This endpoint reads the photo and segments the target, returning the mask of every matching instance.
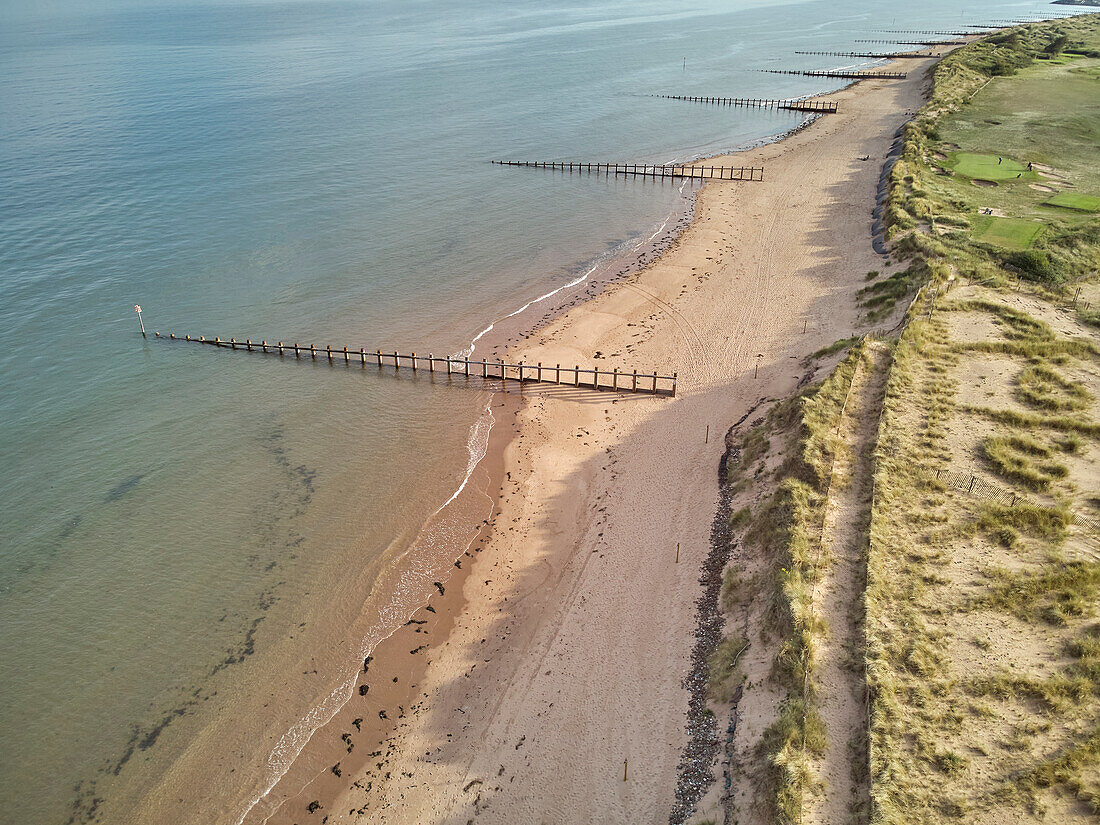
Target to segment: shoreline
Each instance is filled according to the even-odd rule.
[[[555,334],[546,330],[561,324],[569,325],[563,319],[576,311],[583,313],[586,308],[609,295],[620,294],[627,290],[645,292],[636,282],[648,269],[658,264],[684,241],[684,237],[698,224],[700,217],[697,207],[692,220],[685,225],[683,216],[664,248],[654,252],[651,259],[645,254],[639,256],[634,266],[626,266],[623,271],[612,273],[615,261],[626,256],[618,256],[612,260],[602,273],[607,278],[601,281],[599,274],[587,281],[596,266],[573,284],[582,286],[572,294],[564,296],[560,306],[551,308],[525,333],[521,330],[514,332],[516,343],[509,347],[504,341],[489,348],[492,353],[503,349],[511,351],[528,349],[523,342],[533,338],[543,340],[539,343],[545,346],[547,336],[552,340]],[[428,614],[422,607],[414,613],[411,621],[380,644],[375,652],[381,666],[388,657],[390,649],[400,656],[401,645],[409,641],[423,641],[423,636],[414,636],[416,632],[427,633],[431,637],[442,636],[427,645],[427,654],[408,669],[405,682],[415,687],[422,684],[432,656],[440,653],[450,645],[451,632],[462,616],[463,611],[471,609],[471,600],[465,590],[468,584],[470,565],[466,565],[452,577],[447,586],[447,593],[440,596],[441,606],[446,604],[446,618],[438,613]],[[334,791],[341,802],[333,805],[331,813],[344,816],[343,811],[356,811],[357,815],[371,816],[379,811],[369,804],[351,807],[347,799],[358,791],[368,794],[377,793],[374,780],[361,778],[347,782],[345,777],[358,774],[366,765],[365,748],[372,746],[363,743],[361,752],[338,762],[327,768],[316,759],[297,759],[295,763],[302,763],[303,773],[313,773],[313,781],[292,797],[273,814],[263,819],[247,820],[256,821],[281,822],[284,814],[300,805],[304,808],[313,801],[312,797],[329,798]],[[410,726],[406,711],[422,712],[423,704],[411,703],[411,687],[403,693],[394,690],[374,694],[380,701],[391,703],[399,708],[398,717],[381,720],[392,724],[374,725],[374,720],[366,720],[361,737],[358,725],[354,732],[356,741],[369,742],[378,741],[378,751],[383,751],[387,758],[400,752],[393,745],[393,737],[399,730]],[[495,478],[511,480],[511,471],[507,467],[519,468],[523,462],[516,462],[512,451],[518,437],[521,441],[525,426],[516,423],[521,414],[518,410],[509,410],[512,415],[512,425],[507,428],[499,427],[495,441],[483,461],[499,468],[500,475]],[[796,135],[814,131],[806,128],[816,124],[822,118],[811,118],[782,134],[751,149],[738,153],[737,157],[771,147],[781,155],[787,153],[788,149],[775,150]],[[486,529],[470,549],[479,554],[498,537],[491,519]],[[554,395],[540,389],[525,389],[520,393],[511,392],[507,395],[528,396],[528,402],[524,406],[524,414],[530,411],[531,399],[543,396],[548,399]],[[851,84],[838,92],[830,94],[858,95],[860,87]],[[336,722],[344,711],[340,711],[332,721],[318,730],[319,732],[340,727]],[[541,300],[536,299],[517,312],[507,316],[491,325],[485,332]],[[624,400],[619,398],[596,399],[609,406]],[[705,198],[711,186],[695,192],[697,197]],[[560,292],[569,291],[569,284],[543,297],[544,299]],[[496,519],[503,519],[503,509],[494,509]],[[650,300],[669,306],[667,302],[651,296]],[[505,485],[500,485],[499,490],[504,503]],[[673,213],[665,223],[666,227],[677,216]],[[296,812],[293,818],[286,821],[295,821],[301,812]],[[494,393],[494,406],[501,393]],[[466,676],[470,676],[477,664],[475,663]],[[413,624],[425,620],[429,625]],[[729,153],[714,157],[727,158]],[[707,518],[704,523],[709,526],[711,519]],[[667,789],[671,799],[672,786]],[[468,549],[464,556],[472,556]],[[512,590],[512,596],[516,596],[518,591]],[[405,703],[399,702],[399,698],[405,698]],[[594,358],[601,357],[598,350]],[[338,776],[332,768],[340,770]],[[456,590],[461,592],[459,596],[454,595]],[[394,672],[405,669],[399,666]],[[662,227],[650,240],[662,231]],[[384,811],[388,804],[379,808]],[[509,601],[506,594],[502,600]],[[399,719],[405,724],[397,725]],[[479,572],[483,566],[483,562],[479,565]],[[637,245],[636,252],[643,245]],[[317,788],[315,794],[310,788]],[[387,765],[384,757],[382,765]],[[691,568],[689,563],[684,569]],[[693,615],[695,610],[688,610]]]
[[[472,353],[476,344],[488,335],[486,346],[489,356],[504,350],[512,343],[527,338],[542,326],[615,283],[619,279],[660,256],[689,224],[697,192],[685,199],[683,209],[673,209],[651,234],[626,240],[618,250],[594,260],[580,277],[526,302],[523,306],[496,319],[474,337],[469,348],[458,353]],[[332,779],[324,765],[331,761],[312,753],[302,757],[307,748],[334,755],[333,767],[339,767],[344,745],[326,741],[318,746],[313,738],[341,727],[341,736],[353,727],[356,739],[376,741],[380,747],[398,726],[399,717],[361,719],[358,726],[351,724],[357,716],[344,710],[357,698],[354,690],[324,722],[312,727],[289,764],[260,795],[249,803],[233,820],[238,825],[282,822],[286,808],[302,798],[314,784],[331,791]],[[402,576],[402,558],[414,552],[435,517],[455,501],[475,476],[483,476],[481,487],[474,490],[491,499],[489,518],[479,523],[469,544],[458,556],[459,562],[479,549],[492,533],[492,519],[496,514],[504,452],[516,432],[515,419],[523,395],[513,389],[496,387],[490,389],[489,407],[505,408],[504,414],[492,424],[487,446],[480,460],[473,464],[455,493],[420,526],[408,546],[387,563],[378,580]],[[461,588],[470,568],[458,566],[443,583],[445,593],[427,592],[423,603],[412,609],[405,622],[389,631],[367,652],[367,660],[396,661],[405,642],[413,641],[413,648],[423,644],[428,650],[446,642],[446,630],[462,607]],[[397,708],[409,705],[416,678],[425,668],[419,661],[392,669],[399,676],[393,681],[412,687],[371,693],[372,697]],[[302,786],[266,809],[263,803],[286,782]],[[522,316],[533,306],[558,296],[534,321]],[[429,644],[412,633],[429,634],[433,631],[444,630],[442,638]],[[359,763],[359,758],[346,760],[347,765]],[[683,191],[685,184],[674,184]]]
[[[679,240],[694,218],[696,199],[702,189],[701,185],[686,195],[681,208],[673,209],[648,237],[643,234],[625,241],[620,249],[593,260],[581,276],[530,300],[516,310],[499,317],[473,337],[467,355],[487,335],[486,349],[493,357],[537,333],[542,327],[654,262]],[[286,769],[233,820],[239,825],[282,822],[285,809],[301,801],[314,786],[331,791],[333,777],[318,756],[301,757],[316,735],[330,728],[347,728],[354,714],[343,712],[356,697],[353,693],[324,723],[314,726]],[[368,658],[382,662],[398,654],[415,629],[409,626],[424,621],[429,623],[419,630],[426,635],[453,624],[432,614],[461,611],[465,601],[449,592],[437,599],[434,593],[410,614],[405,624],[394,628],[371,648]],[[473,467],[455,494],[435,514],[447,507],[481,468],[486,467],[490,483],[481,491],[493,499],[493,516],[498,502],[492,491],[499,476],[505,449],[518,430],[513,421],[519,408],[512,403],[505,404],[514,424],[506,430],[495,426],[484,457]],[[729,157],[786,139],[813,124],[818,117],[810,116],[790,128],[773,136],[756,139],[721,154],[699,156],[683,162],[693,164],[716,158]],[[354,731],[357,739],[377,741],[380,746],[398,728],[397,719],[388,716],[385,720],[364,719]],[[295,779],[298,773],[309,774],[299,779],[300,790],[292,792],[264,812],[263,802],[284,783]],[[374,695],[399,708],[410,704],[411,689],[392,689]],[[401,684],[416,686],[414,677],[422,675],[425,666],[418,662],[407,668],[396,668]],[[471,556],[470,551],[487,541],[492,532],[491,517],[458,560]],[[320,746],[338,759],[331,767],[339,767],[342,774],[359,759],[339,760],[340,746],[330,743]],[[387,565],[390,575],[400,569],[401,558],[414,549],[431,516],[407,548]],[[460,588],[468,575],[468,568],[459,568],[446,583],[446,589]],[[540,317],[530,319],[523,317],[532,307],[550,300]],[[661,184],[676,186],[683,193],[690,181]],[[427,645],[428,651],[446,642],[445,636]],[[523,396],[514,390],[504,389],[504,397]],[[492,389],[490,405],[503,391]],[[809,99],[833,92],[802,96]]]
[[[688,704],[681,680],[690,673],[689,649],[694,641],[696,578],[708,548],[717,491],[711,469],[690,480],[704,494],[679,496],[671,524],[644,533],[647,543],[682,534],[680,566],[674,571],[663,550],[639,563],[632,523],[640,511],[634,501],[611,517],[612,497],[631,497],[625,481],[666,469],[659,459],[638,455],[631,442],[654,446],[653,436],[682,435],[684,407],[701,406],[705,420],[732,422],[760,396],[785,394],[802,376],[785,377],[779,352],[764,363],[760,382],[752,378],[756,346],[725,345],[735,363],[715,375],[691,350],[714,342],[675,304],[705,290],[715,272],[692,276],[686,258],[700,270],[709,261],[746,266],[707,226],[719,212],[737,226],[762,216],[729,211],[741,201],[768,200],[764,191],[712,184],[701,193],[695,219],[663,256],[543,326],[512,351],[526,355],[571,353],[563,362],[608,338],[626,354],[642,347],[625,328],[648,324],[649,341],[679,350],[687,362],[684,398],[666,406],[622,398],[559,398],[553,393],[528,388],[517,436],[505,449],[507,488],[496,520],[513,526],[495,532],[477,561],[479,574],[466,580],[465,609],[426,676],[429,704],[419,707],[388,757],[391,780],[366,792],[348,782],[330,821],[448,821],[479,813],[489,821],[513,821],[540,813],[569,811],[561,821],[583,821],[601,811],[615,820],[660,822],[671,808],[684,738],[681,716],[652,709]],[[883,144],[870,155],[882,156],[920,93],[929,59],[892,90],[888,81],[871,81],[841,92],[847,104],[875,99],[870,115],[890,123],[864,140]],[[860,325],[853,298],[826,291],[824,298],[844,311],[818,314],[811,335],[800,336],[801,315],[776,329],[780,351],[815,349]],[[852,240],[867,267],[883,263],[871,246],[871,218],[881,163],[862,165],[852,151],[844,157],[854,177],[863,180],[862,210],[844,209],[859,238]],[[825,118],[787,138],[750,151],[771,160],[795,160],[807,144],[826,144],[839,127]],[[623,593],[616,576],[645,585],[620,565],[599,563],[610,555],[660,576],[675,573],[667,587],[650,585],[640,613],[638,593]],[[631,765],[661,763],[661,771],[647,770],[638,795],[620,787],[624,760],[610,757],[613,750]],[[636,680],[638,663],[619,655],[624,667],[607,667],[608,637],[637,652],[650,679]],[[702,469],[721,459],[717,428],[714,439],[688,448]],[[864,274],[835,248],[832,253],[854,291]],[[507,570],[505,584],[476,585],[483,569]],[[627,709],[646,715],[645,734],[622,736],[635,725]],[[649,501],[665,500],[660,481],[641,484]],[[815,289],[799,291],[807,306],[821,298],[819,278],[813,278]],[[637,473],[615,468],[631,452]],[[649,642],[661,638],[668,646],[655,656]],[[479,676],[471,681],[468,668],[476,656]],[[566,432],[587,449],[572,450]],[[715,407],[732,411],[727,419],[714,414]],[[638,690],[654,701],[638,704]],[[772,296],[790,291],[775,283]],[[616,630],[632,626],[629,640]],[[610,680],[592,670],[611,670]],[[905,105],[882,106],[904,97]],[[661,269],[660,285],[649,281]],[[730,394],[715,402],[715,390]],[[861,118],[845,117],[849,127]]]

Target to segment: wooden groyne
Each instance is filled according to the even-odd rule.
[[[967,36],[973,36],[973,32],[965,31],[949,31],[927,30],[875,30],[879,33],[883,33],[913,35],[925,35],[948,36],[958,37]],[[871,42],[869,41],[855,41],[858,42]]]
[[[396,371],[408,368],[412,373],[425,372],[433,375],[440,373],[448,377],[498,379],[506,386],[508,381],[516,381],[521,385],[533,383],[549,383],[602,391],[642,393],[675,397],[679,373],[665,375],[629,370],[570,367],[559,364],[549,365],[477,360],[410,353],[374,351],[358,348],[290,344],[261,341],[182,336],[154,332],[155,337],[162,340],[198,344],[228,349],[294,358],[326,359],[330,365],[341,361],[346,365],[385,367],[391,367]]]
[[[788,75],[797,75],[813,77],[823,77],[861,80],[866,79],[906,79],[907,73],[901,72],[854,71],[834,70],[782,70],[762,69],[761,72]]]
[[[842,57],[876,59],[901,59],[905,58],[924,59],[930,55],[914,52],[870,53],[827,51],[796,51],[794,54]]]
[[[942,46],[955,46],[966,45],[967,41],[960,40],[948,41],[941,40],[935,41],[911,41],[889,40],[856,40],[853,42],[865,44],[894,45],[925,46],[927,47]]]
[[[839,110],[837,102],[832,101],[787,99],[783,100],[731,98],[670,95],[658,95],[662,98],[682,101],[729,106],[782,110],[817,113],[835,113]]]
[[[764,167],[693,166],[685,164],[659,165],[612,163],[513,161],[492,160],[493,164],[504,166],[535,168],[609,175],[613,174],[655,178],[682,178],[703,180],[763,181]]]

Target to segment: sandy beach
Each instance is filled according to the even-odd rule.
[[[871,245],[871,225],[878,178],[896,131],[925,98],[929,60],[907,60],[905,81],[869,81],[829,96],[841,109],[781,141],[736,155],[736,165],[764,165],[764,182],[710,182],[700,192],[693,222],[665,254],[550,321],[506,350],[509,360],[679,371],[676,399],[540,385],[498,396],[497,458],[485,468],[484,484],[499,488],[498,510],[429,610],[422,610],[366,664],[369,707],[349,706],[328,728],[287,780],[302,789],[269,822],[458,823],[667,822],[675,801],[678,768],[687,739],[688,677],[700,578],[718,498],[718,471],[726,431],[760,399],[783,397],[806,378],[805,355],[862,330],[855,296],[869,270],[891,269]]]

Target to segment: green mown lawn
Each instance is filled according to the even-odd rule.
[[[1043,229],[1043,224],[1030,220],[981,215],[971,216],[972,234],[976,241],[1013,249],[1026,249],[1031,245]]]
[[[1100,212],[1100,197],[1068,192],[1062,192],[1045,201],[1045,205],[1059,207],[1084,212]]]
[[[998,164],[998,156],[963,152],[958,152],[953,155],[955,173],[973,179],[1000,180],[1014,179],[1022,173],[1029,177],[1034,177],[1033,173],[1028,173],[1025,166],[1014,160],[1004,156]]]

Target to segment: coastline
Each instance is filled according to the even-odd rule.
[[[392,656],[400,684],[415,686],[422,702],[411,702],[413,688],[377,690],[370,699],[398,709],[384,721],[363,719],[353,741],[360,745],[339,763],[339,777],[320,756],[297,760],[301,780],[313,775],[314,781],[266,821],[297,821],[313,799],[321,800],[330,821],[350,821],[358,816],[389,821],[435,821],[445,808],[479,809],[485,804],[476,792],[488,778],[468,779],[455,788],[459,776],[471,776],[472,759],[462,774],[435,759],[430,744],[441,754],[438,743],[461,737],[475,726],[463,719],[461,733],[444,733],[454,722],[456,711],[466,717],[477,703],[486,723],[508,708],[504,688],[494,689],[497,673],[517,675],[499,679],[505,686],[514,685],[521,667],[532,681],[537,677],[529,665],[546,658],[556,639],[535,639],[544,624],[561,628],[567,612],[589,613],[612,631],[614,607],[577,609],[577,590],[581,580],[601,578],[585,572],[590,560],[578,557],[582,546],[603,560],[604,553],[622,556],[618,540],[604,538],[605,531],[620,532],[609,524],[605,499],[624,485],[613,450],[631,451],[631,441],[652,442],[643,431],[656,429],[666,436],[679,430],[664,401],[598,396],[585,398],[559,388],[528,387],[508,395],[527,398],[522,410],[507,410],[509,427],[498,427],[485,463],[501,496],[500,508],[471,550],[481,557],[455,572],[435,614],[417,611],[412,620],[429,625],[406,624],[375,651],[380,666]],[[676,620],[659,629],[668,645],[676,650],[674,672],[665,674],[661,656],[646,661],[661,678],[660,695],[666,701],[687,705],[678,683],[686,675],[693,632],[696,571],[705,555],[714,506],[714,479],[710,470],[720,451],[718,433],[722,423],[714,407],[744,411],[751,400],[744,390],[782,393],[791,379],[780,377],[774,368],[782,365],[777,355],[768,362],[760,381],[746,382],[755,357],[749,340],[726,345],[734,366],[714,375],[693,350],[721,347],[713,335],[703,336],[676,306],[696,279],[695,294],[716,288],[710,281],[717,272],[693,273],[711,268],[707,261],[726,262],[723,249],[706,225],[739,201],[737,186],[710,184],[700,194],[701,205],[687,229],[660,255],[638,257],[639,270],[610,274],[605,282],[594,280],[565,299],[559,310],[548,310],[531,333],[514,335],[521,343],[507,350],[512,357],[550,362],[599,359],[607,350],[592,350],[596,343],[611,339],[624,351],[607,356],[634,361],[638,353],[658,352],[666,347],[679,351],[688,363],[680,362],[681,375],[695,383],[686,394],[694,403],[711,408],[707,416],[716,431],[710,443],[692,451],[700,462],[695,494],[680,502],[676,520],[683,533],[681,563],[671,572],[663,562],[650,570],[676,574],[667,605]],[[740,162],[746,154],[773,161],[794,156],[800,147],[794,141],[817,143],[830,136],[827,117],[823,127],[819,118],[773,141],[736,155]],[[847,334],[855,323],[853,299],[844,314],[816,324],[806,339],[786,329],[782,346],[816,347]],[[646,787],[663,789],[670,806],[675,785],[675,757],[669,774],[668,753],[678,757],[683,738],[669,723],[669,712],[652,719],[664,729],[662,772],[649,780]],[[435,777],[447,777],[440,786],[443,803],[414,792],[417,762]],[[849,87],[832,95],[850,102],[867,98],[867,90],[890,96],[890,83],[879,81]],[[336,729],[349,726],[353,719],[339,720],[343,710],[321,733],[331,739],[330,753],[344,750]],[[503,648],[516,634],[527,639],[525,647],[542,654],[528,657]],[[622,332],[625,319],[647,331],[643,342],[634,342]],[[538,578],[550,579],[560,599],[539,594]],[[508,571],[504,583],[482,578],[483,571],[502,567]],[[530,719],[531,702],[514,700],[510,712]],[[516,552],[516,532],[535,542],[538,549]],[[923,61],[911,79],[900,84],[911,91],[931,61]],[[433,641],[410,657],[403,645],[424,641],[424,632]],[[739,385],[727,400],[716,402],[712,392],[732,386]],[[650,459],[629,475],[652,475],[656,468]],[[481,646],[493,637],[495,652],[482,663]],[[568,477],[574,490],[558,491],[557,473]],[[599,600],[601,593],[586,588],[581,604]],[[874,205],[874,185],[868,187],[867,225]],[[726,212],[722,217],[735,226],[748,220]],[[367,761],[379,758],[382,766],[367,774]],[[877,260],[866,231],[867,260]],[[533,814],[543,809],[537,805],[512,811]],[[556,752],[561,761],[570,762],[559,741]],[[576,450],[564,435],[582,437]],[[686,258],[696,266],[687,275],[686,263],[671,258]],[[852,282],[862,282],[862,272],[849,272]],[[643,796],[632,804],[661,801]],[[605,491],[595,497],[587,493],[592,487]],[[471,565],[477,564],[478,576],[469,577]],[[874,135],[889,142],[896,127],[886,135]],[[525,733],[514,749],[518,752],[527,738]],[[657,314],[647,314],[647,306],[658,306]],[[584,817],[586,812],[574,809],[571,816]],[[674,370],[677,364],[653,361]],[[544,709],[548,712],[557,704],[550,700]],[[377,781],[389,773],[391,782]],[[799,297],[813,301],[808,291]],[[667,270],[653,278],[654,269]],[[443,707],[456,706],[444,716]],[[637,765],[638,756],[625,756]],[[619,751],[631,750],[627,741]],[[558,518],[564,512],[576,518]],[[876,182],[880,167],[873,167]]]
[[[453,569],[441,574],[443,589],[439,594],[430,585],[411,611],[402,612],[402,623],[382,632],[380,640],[364,649],[375,673],[393,663],[382,686],[369,694],[373,704],[399,708],[396,715],[359,717],[361,709],[355,706],[357,683],[369,681],[362,670],[354,686],[339,685],[328,697],[337,706],[331,713],[318,708],[327,718],[305,730],[300,744],[283,745],[296,729],[287,732],[267,759],[268,766],[275,757],[289,761],[268,786],[232,817],[235,823],[295,821],[294,806],[306,808],[313,799],[304,799],[314,788],[322,797],[333,794],[341,774],[361,763],[363,751],[351,759],[343,756],[354,751],[342,737],[346,734],[381,747],[398,726],[433,648],[446,642],[446,633],[463,604],[462,587],[471,566],[462,567],[463,559],[473,559],[491,533],[499,497],[505,449],[517,432],[516,415],[523,400],[512,384],[502,388],[491,381],[486,412],[491,417],[489,437],[481,458],[471,462],[467,475],[453,495],[421,525],[408,545],[387,562],[374,587],[399,584],[411,570],[402,562],[426,552],[421,545],[430,535],[434,517],[447,509],[468,487],[470,495],[488,498],[491,518],[479,521]],[[590,262],[579,277],[530,300],[517,309],[498,318],[473,337],[470,346],[454,355],[471,355],[480,341],[492,358],[506,351],[507,345],[529,337],[538,328],[614,283],[617,279],[662,255],[690,222],[695,200],[694,191],[651,232],[628,239],[617,249]],[[375,616],[372,632],[384,621],[379,611],[369,607],[364,610]],[[406,645],[417,653],[428,650],[424,657],[407,660]],[[472,444],[480,420],[469,431]],[[532,319],[531,308],[541,309],[541,316]],[[660,182],[683,190],[687,184]],[[344,699],[336,695],[348,689],[352,692]],[[457,560],[447,558],[444,567]]]

